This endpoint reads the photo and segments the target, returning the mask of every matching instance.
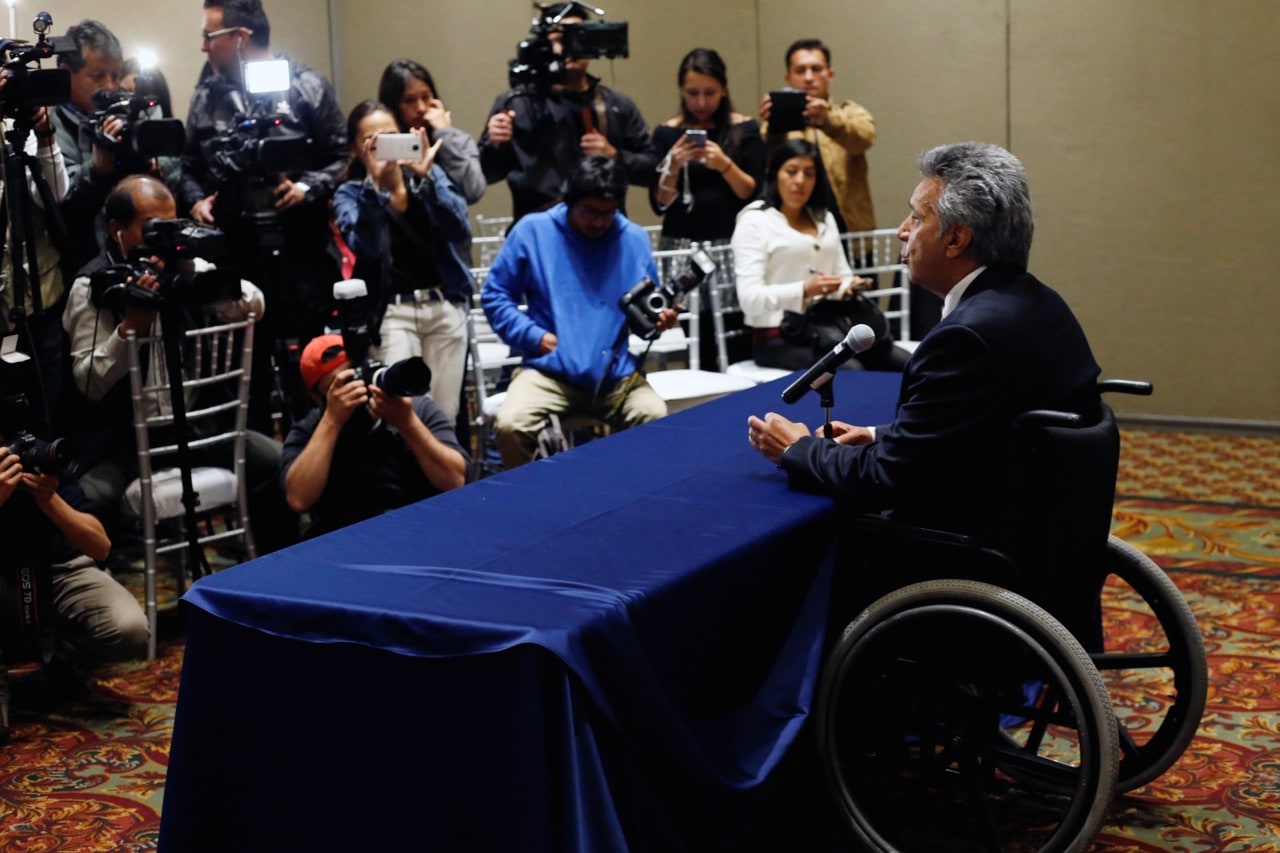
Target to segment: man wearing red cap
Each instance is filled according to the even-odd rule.
[[[359,380],[338,334],[315,337],[303,350],[300,366],[304,384],[320,406],[293,425],[285,441],[282,456],[282,475],[288,504],[296,513],[311,512],[312,520],[309,536],[327,532],[463,485],[469,458],[458,442],[450,420],[430,397],[399,397]]]

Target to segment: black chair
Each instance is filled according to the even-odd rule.
[[[1119,451],[1119,433],[1111,410],[1104,405],[1094,419],[1058,412],[1027,412],[1016,422],[998,522],[981,536],[926,529],[871,516],[858,519],[854,536],[860,550],[873,554],[879,570],[858,576],[892,577],[900,588],[875,598],[846,627],[827,659],[814,703],[821,762],[845,821],[863,848],[875,850],[1085,850],[1102,825],[1115,791],[1134,788],[1165,772],[1195,735],[1207,690],[1207,668],[1201,635],[1183,598],[1155,564],[1109,533]],[[1118,590],[1140,601],[1158,638],[1147,648],[1131,650],[1107,641],[1118,627],[1102,619],[1101,595]],[[1108,381],[1101,390],[1150,394],[1149,384]]]

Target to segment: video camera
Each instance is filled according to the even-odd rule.
[[[125,174],[149,173],[152,159],[156,157],[181,155],[186,140],[182,122],[178,119],[143,118],[149,111],[158,106],[158,100],[151,96],[124,91],[98,90],[92,95],[95,111],[88,123],[96,143],[114,154],[120,171]],[[103,122],[110,117],[119,117],[124,124],[118,138],[103,133]]]
[[[379,387],[391,396],[422,396],[430,391],[431,373],[430,368],[421,357],[411,357],[387,365],[368,356],[371,340],[369,326],[370,311],[367,286],[362,279],[349,279],[335,283],[333,293],[338,309],[343,347],[355,370],[355,378],[369,385]]]
[[[534,5],[540,12],[533,20],[529,37],[518,43],[515,58],[509,61],[509,85],[512,89],[529,88],[545,90],[565,79],[564,57],[579,59],[629,57],[627,22],[585,22],[563,25],[560,20],[569,15],[584,16],[592,12],[603,16],[603,10],[581,3],[568,3],[557,15],[548,12],[560,4]],[[551,38],[552,33],[561,33],[563,52],[557,53]]]
[[[716,270],[717,265],[702,248],[695,248],[692,252],[688,263],[670,286],[659,285],[646,278],[632,288],[618,300],[618,304],[625,314],[631,333],[650,341],[658,337],[657,324],[663,311],[669,308],[676,308],[680,297],[697,287]]]
[[[210,149],[210,167],[219,181],[230,181],[239,178],[269,178],[273,186],[279,173],[293,170],[307,161],[311,140],[291,130],[289,123],[294,118],[286,96],[291,84],[290,68],[287,60],[277,59],[243,63],[244,92],[237,88],[231,92],[231,101],[236,111],[235,120],[230,128],[214,139]]]
[[[196,258],[213,261],[226,256],[226,241],[222,231],[186,219],[162,220],[153,218],[143,228],[143,243],[132,251],[128,260],[96,271],[90,277],[91,298],[95,306],[122,313],[129,308],[156,310],[166,304],[193,306],[238,299],[240,295],[239,279],[234,273],[217,269],[193,269]],[[137,280],[148,273],[159,277],[160,285],[155,291],[139,285]],[[154,266],[148,260],[157,257],[162,263]]]
[[[50,37],[46,34],[54,21],[48,12],[39,12],[31,25],[38,38],[35,44],[7,39],[0,41],[0,62],[9,79],[0,94],[0,114],[8,118],[22,119],[28,117],[34,108],[65,103],[70,100],[70,72],[64,68],[49,69],[29,68],[30,64],[59,55],[79,52],[74,43],[64,37]]]

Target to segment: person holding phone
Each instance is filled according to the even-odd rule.
[[[431,142],[442,142],[435,159],[469,204],[475,204],[483,195],[487,184],[481,167],[478,147],[474,138],[465,131],[452,125],[451,114],[439,96],[439,92],[428,69],[414,60],[398,59],[385,66],[378,87],[378,100],[393,109],[400,131],[407,132],[421,128],[426,130]]]
[[[831,67],[831,50],[818,38],[799,39],[787,48],[785,57],[787,89],[778,90],[779,105],[774,103],[775,92],[765,96],[759,107],[767,149],[771,155],[787,138],[803,138],[818,148],[821,168],[837,206],[837,225],[843,231],[874,230],[876,222],[869,185],[866,152],[876,141],[876,124],[870,112],[854,101],[832,102],[828,88],[836,73]],[[803,98],[803,104],[782,103],[795,97],[797,91]]]
[[[764,170],[765,149],[759,126],[753,118],[734,112],[729,95],[725,63],[715,50],[699,48],[688,53],[680,63],[677,78],[681,96],[680,112],[653,130],[654,147],[663,158],[649,196],[655,212],[663,215],[662,248],[678,248],[694,240],[704,242],[725,242],[732,236],[736,214],[755,194]]]
[[[465,199],[436,160],[445,140],[429,143],[425,127],[411,130],[419,141],[420,158],[406,159],[394,156],[405,153],[396,117],[389,106],[368,99],[352,109],[347,121],[350,156],[344,180],[334,195],[334,213],[338,230],[356,257],[354,276],[365,280],[371,297],[371,356],[389,364],[413,356],[421,356],[433,373],[431,396],[452,422],[459,412],[467,345],[466,316],[473,288],[469,267],[461,248],[471,238]]]

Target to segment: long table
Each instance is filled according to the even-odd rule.
[[[161,850],[593,851],[730,849],[744,837],[770,795],[768,784],[805,721],[819,666],[837,515],[830,500],[788,490],[785,475],[748,447],[746,415],[775,409],[812,424],[822,418],[815,394],[788,408],[780,402],[783,380],[720,399],[204,578],[185,595],[187,640],[161,823]],[[836,388],[837,411],[848,421],[876,424],[891,419],[898,375],[841,371]]]

